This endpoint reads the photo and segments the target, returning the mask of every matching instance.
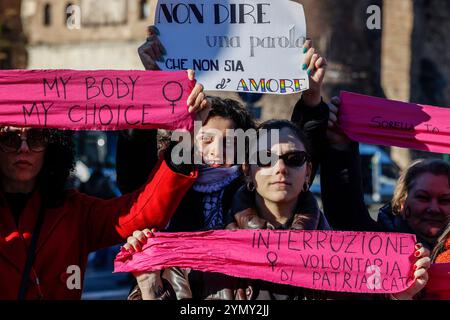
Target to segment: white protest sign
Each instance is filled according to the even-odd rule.
[[[308,89],[309,85],[307,71],[302,69],[304,57],[303,48],[306,35],[306,24],[303,6],[290,0],[159,0],[156,8],[155,23],[160,32],[160,39],[167,52],[163,62],[157,63],[162,70],[178,70],[191,69],[195,70],[197,80],[204,85],[205,90],[216,90],[261,93],[284,94],[297,93]]]

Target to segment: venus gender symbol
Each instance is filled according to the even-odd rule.
[[[166,100],[170,102],[171,102],[172,110],[172,114],[174,113],[174,109],[176,104],[179,100],[181,100],[183,93],[183,89],[182,85],[178,82],[174,81],[168,81],[164,86],[162,92],[163,90],[163,95]]]

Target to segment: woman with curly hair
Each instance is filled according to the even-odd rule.
[[[135,230],[150,226],[160,228],[166,225],[186,192],[193,184],[197,176],[197,169],[191,165],[175,166],[170,160],[170,154],[162,157],[149,176],[146,184],[134,192],[112,200],[103,200],[85,195],[73,190],[64,190],[65,183],[74,165],[74,151],[71,133],[45,129],[0,127],[0,300],[27,299],[80,299],[88,254],[93,251],[122,243]],[[188,100],[191,112],[209,109],[209,103],[203,99],[201,84],[196,86]]]

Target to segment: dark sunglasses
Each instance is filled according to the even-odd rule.
[[[8,153],[18,152],[22,145],[22,141],[26,141],[29,149],[34,152],[43,152],[46,148],[48,144],[48,136],[43,130],[39,129],[31,129],[25,132],[12,131],[8,132],[4,132],[0,134],[0,147],[1,151]]]
[[[257,163],[258,167],[266,168],[270,167],[276,163],[280,159],[282,159],[284,163],[288,166],[293,168],[298,167],[302,167],[309,159],[308,154],[304,151],[295,151],[286,153],[280,156],[280,155],[273,153],[269,150],[260,151],[257,156]]]

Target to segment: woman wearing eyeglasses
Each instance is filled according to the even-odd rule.
[[[74,190],[64,191],[64,186],[74,163],[73,141],[70,133],[61,131],[24,128],[0,127],[0,300],[29,299],[80,299],[88,254],[98,249],[122,243],[135,230],[150,226],[162,228],[166,225],[186,192],[196,180],[197,170],[191,166],[175,166],[166,154],[158,163],[143,187],[133,193],[112,200],[103,200],[87,196]],[[208,102],[197,98],[202,88],[197,86],[192,93],[188,103],[193,111],[208,110]]]

